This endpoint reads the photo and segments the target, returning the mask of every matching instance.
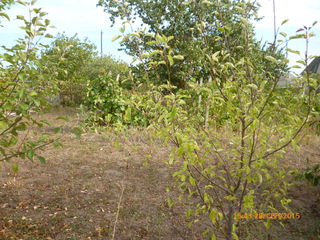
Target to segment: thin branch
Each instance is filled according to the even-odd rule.
[[[114,224],[113,232],[112,236],[112,240],[116,239],[115,238],[116,228],[118,222],[119,214],[121,206],[121,201],[122,203],[123,194],[125,189],[125,185],[124,187],[123,182],[120,187],[121,188],[121,192],[118,203],[116,216]]]
[[[223,191],[227,193],[228,194],[232,194],[232,192],[231,192],[227,189],[214,182],[207,176],[201,172],[198,168],[193,165],[191,166],[202,176],[207,179],[210,183],[218,188]]]
[[[12,128],[16,125],[22,120],[22,116],[20,116],[16,118],[15,121],[14,121],[4,130],[0,133],[0,136],[4,135],[6,133]]]
[[[21,151],[20,151],[15,153],[14,154],[8,155],[2,158],[0,158],[0,162],[3,162],[15,157],[17,157],[25,152]],[[48,142],[38,146],[32,149],[33,151],[34,149],[34,151],[42,148],[49,145],[58,140],[62,138],[57,138],[59,139],[51,140]]]

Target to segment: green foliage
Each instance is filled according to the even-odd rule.
[[[61,103],[65,105],[80,105],[84,100],[85,95],[84,95],[87,78],[87,69],[96,56],[95,46],[87,40],[80,40],[76,35],[72,37],[68,37],[64,34],[59,34],[52,43],[51,46],[41,53],[41,59],[44,64],[41,65],[39,70],[41,77],[45,80],[56,84],[56,90],[59,94]]]
[[[315,100],[313,106],[312,118],[310,122],[311,128],[314,130],[315,134],[320,135],[320,93],[318,93],[315,98]]]
[[[14,0],[4,0],[0,2],[0,27],[2,26],[1,23],[2,19],[5,18],[5,19],[10,21],[10,17],[8,15],[5,11],[6,9],[10,8],[10,6],[14,4]]]
[[[25,33],[24,38],[18,39],[15,45],[10,48],[2,46],[2,53],[0,56],[0,154],[0,162],[7,161],[13,158],[20,158],[32,160],[37,159],[41,162],[45,161],[43,157],[39,155],[37,150],[39,150],[45,146],[57,141],[47,133],[36,136],[30,136],[30,129],[33,127],[42,127],[49,124],[46,120],[41,120],[37,117],[47,105],[47,101],[46,97],[50,95],[50,88],[45,87],[40,84],[38,68],[40,61],[38,54],[42,46],[38,44],[40,37],[49,37],[47,34],[47,29],[50,25],[49,20],[44,18],[46,14],[39,9],[33,6],[34,1],[30,2],[18,1],[18,3],[27,7],[30,9],[30,14],[27,18],[19,14],[17,17],[23,24],[21,28]],[[0,10],[3,11],[12,1],[2,1],[0,5]],[[2,13],[0,17],[7,17]],[[14,166],[14,170],[19,169]]]
[[[320,164],[316,164],[311,168],[309,168],[305,170],[300,174],[298,176],[299,179],[304,179],[308,181],[308,182],[314,186],[317,186],[319,184],[320,180]]]
[[[149,81],[158,84],[166,83],[168,79],[166,75],[170,75],[169,79],[170,83],[181,88],[185,88],[187,81],[193,78],[199,79],[202,77],[206,79],[210,74],[209,69],[203,67],[207,62],[207,54],[211,54],[225,49],[232,52],[233,57],[237,56],[241,58],[241,25],[243,21],[257,19],[256,12],[257,14],[258,4],[240,0],[229,0],[221,2],[212,0],[206,1],[187,1],[183,0],[163,1],[155,1],[131,0],[127,1],[109,0],[100,0],[99,3],[110,16],[110,20],[114,23],[116,19],[120,18],[124,20],[123,25],[120,30],[122,34],[115,37],[114,40],[121,38],[121,43],[125,51],[130,55],[135,57],[141,61],[134,70],[135,74],[140,76],[140,81],[144,82]],[[260,68],[276,73],[284,70],[283,66],[278,65],[275,69],[273,64],[265,64],[262,52],[269,55],[272,53],[274,58],[278,59],[283,54],[277,51],[269,51],[275,47],[265,48],[252,38],[250,41],[257,54],[256,59],[256,65],[260,64]],[[154,62],[159,62],[160,58],[165,64],[161,64],[153,71],[146,72],[146,67]],[[170,39],[171,53],[167,52],[166,44],[156,44],[156,42],[161,42],[166,35]],[[143,23],[141,28],[134,31],[131,21],[135,22],[138,18]],[[178,59],[172,58],[172,54],[185,57]],[[152,56],[146,57],[145,53],[154,52]],[[163,53],[168,57],[165,58],[160,57]],[[252,29],[252,25],[248,25],[248,29]],[[146,30],[149,34],[143,34]],[[131,29],[131,33],[126,29]],[[170,66],[166,63],[170,61]]]
[[[98,57],[96,56],[89,64],[85,66],[84,73],[84,74],[89,80],[97,79],[102,75],[108,74],[114,79],[118,79],[119,80],[122,87],[127,88],[131,88],[132,84],[132,81],[129,81],[129,69],[128,64],[124,63],[125,62],[115,60],[114,58],[110,56]]]
[[[254,7],[248,2],[240,1],[220,2],[206,1],[205,5],[219,5],[217,13],[209,7],[215,25],[208,24],[207,16],[200,3],[192,1],[179,4],[173,4],[163,1],[154,2],[150,4],[142,1],[130,1],[126,4],[118,1],[99,1],[115,17],[129,18],[136,14],[154,28],[148,34],[144,29],[128,34],[119,35],[129,51],[138,53],[140,74],[136,74],[137,80],[147,79],[145,93],[150,99],[141,105],[151,114],[158,113],[150,118],[154,127],[169,141],[175,146],[168,161],[169,164],[177,164],[180,168],[173,175],[179,183],[178,188],[181,194],[178,199],[188,206],[186,214],[192,224],[201,223],[204,227],[204,235],[210,234],[213,239],[241,239],[245,237],[244,232],[245,222],[235,217],[236,213],[249,213],[279,211],[283,208],[287,212],[290,201],[285,194],[290,184],[286,181],[286,170],[280,167],[278,160],[283,157],[287,146],[291,145],[296,146],[299,134],[308,122],[311,112],[312,98],[310,94],[297,94],[295,89],[278,90],[277,85],[287,63],[276,46],[265,48],[254,41],[254,33],[250,21]],[[183,40],[184,35],[179,35],[179,23],[187,25],[196,20],[198,39],[194,34],[189,42]],[[184,82],[184,89],[174,89],[171,84],[178,85],[173,79],[174,66],[191,68],[188,61],[192,64],[191,72],[184,70],[180,80]],[[174,16],[189,16],[188,21],[170,21],[162,25],[161,16],[168,16],[176,20]],[[152,88],[153,78],[169,83],[161,88]],[[156,11],[161,11],[156,6],[162,6],[165,12],[169,8],[182,8],[181,13],[176,9],[176,14],[170,11],[157,15]],[[188,54],[180,54],[185,50],[177,47],[179,43],[189,44]],[[308,42],[312,35],[309,28],[300,36]],[[176,34],[161,34],[163,29],[178,29]],[[310,75],[302,79],[305,85],[310,86]],[[185,13],[185,6],[189,6],[194,18]],[[174,203],[170,199],[167,204],[174,207]],[[150,16],[153,12],[159,19]],[[303,109],[298,114],[296,109]],[[156,34],[151,32],[160,29]],[[197,56],[192,60],[189,56]],[[202,76],[203,84],[199,83]],[[270,227],[269,221],[265,226]],[[229,14],[226,18],[223,13]]]
[[[84,104],[85,108],[87,111],[88,117],[86,121],[89,125],[96,124],[101,126],[108,125],[146,125],[148,121],[147,120],[138,109],[134,107],[134,96],[124,90],[120,85],[119,81],[115,80],[109,75],[101,75],[100,77],[92,80],[89,80],[87,86],[86,91],[86,100]]]

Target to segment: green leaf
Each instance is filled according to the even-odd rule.
[[[263,222],[263,223],[266,228],[266,229],[270,229],[271,224],[271,220],[269,219],[268,218],[266,222]]]
[[[25,17],[21,15],[18,15],[17,14],[16,19],[25,21]]]
[[[117,40],[123,36],[120,35],[116,35],[118,36],[114,36],[112,39],[112,43],[113,42]]]
[[[248,84],[247,86],[255,90],[259,89],[258,88],[258,86],[254,84]]]
[[[207,0],[203,0],[201,3],[201,4],[206,5],[212,5],[213,3]]]
[[[240,21],[245,25],[250,25],[250,24],[247,18],[241,17],[240,16]]]
[[[234,240],[239,240],[239,239],[238,235],[234,232],[232,232],[232,236]]]
[[[55,148],[62,147],[63,146],[59,141],[55,141],[54,140],[53,145]]]
[[[29,93],[29,96],[34,97],[32,96],[37,96],[39,94],[37,92],[33,91]]]
[[[62,129],[61,127],[56,127],[58,128],[54,128],[53,131],[55,134],[61,133]]]
[[[287,34],[284,32],[283,32],[278,33],[284,37],[287,37]]]
[[[157,42],[159,43],[163,43],[164,41],[164,39],[158,34],[157,33],[156,38]]]
[[[148,44],[146,45],[154,45],[158,43],[155,41],[150,41],[146,43]]]
[[[204,201],[205,203],[209,203],[210,201],[209,195],[206,193],[203,194]]]
[[[303,60],[300,60],[296,61],[296,62],[301,64],[305,66],[306,64],[307,63]]]
[[[0,17],[5,17],[9,22],[10,20],[9,16],[5,13],[4,12],[0,12]]]
[[[63,120],[68,122],[69,120],[70,122],[70,118],[66,116],[60,116],[55,119],[57,120]]]
[[[22,5],[26,6],[28,4],[26,2],[22,0],[19,0],[16,2]]]
[[[176,55],[172,57],[175,59],[180,60],[184,60],[184,56],[180,55]]]
[[[71,133],[76,134],[74,135],[78,138],[80,138],[83,133],[83,131],[78,127],[76,127],[72,129],[71,132]]]
[[[125,25],[121,25],[123,26],[118,30],[122,33],[126,32],[125,31]]]
[[[192,209],[188,209],[186,213],[186,218],[190,218],[192,215]]]
[[[32,22],[35,26],[35,24],[38,19],[38,17],[34,17],[32,18]]]
[[[174,37],[173,36],[169,36],[167,39],[167,43],[168,42],[174,39]]]
[[[224,198],[229,201],[232,201],[236,200],[236,197],[232,195],[227,195],[229,196],[225,196]]]
[[[274,57],[270,56],[267,56],[264,58],[271,62],[276,63],[277,63],[277,61]]]
[[[15,162],[12,166],[12,169],[15,174],[19,171],[19,165],[16,163]]]
[[[300,69],[302,67],[299,65],[294,65],[290,68]]]
[[[132,108],[128,107],[125,112],[124,116],[124,120],[129,122],[130,120],[131,122],[131,109]]]
[[[45,24],[47,27],[50,23],[50,20],[49,19],[45,19]]]
[[[17,131],[25,131],[27,127],[26,123],[23,122],[18,125],[16,126],[18,127],[13,128]]]
[[[40,17],[43,17],[47,15],[49,13],[44,12],[41,12],[40,15]]]
[[[194,178],[191,176],[189,176],[189,181],[192,186],[196,186],[196,182]]]
[[[212,209],[209,215],[210,218],[213,224],[216,224],[216,220],[217,222],[216,218],[217,210],[216,209]]]
[[[171,66],[174,64],[174,60],[173,60],[172,56],[168,55],[168,59]]]
[[[46,162],[46,159],[42,156],[40,156],[38,155],[37,157],[39,161],[43,164],[47,163]]]
[[[0,130],[3,130],[7,128],[8,126],[7,122],[1,121],[0,122]]]
[[[35,154],[35,151],[33,149],[29,149],[26,153],[27,158],[32,161]]]
[[[299,34],[289,37],[290,40],[295,39],[300,39],[305,38],[305,34]],[[297,31],[302,31],[303,29],[302,30],[300,29]]]
[[[34,98],[33,101],[38,108],[41,104],[41,101],[38,99]]]
[[[167,201],[168,207],[171,208],[173,208],[171,207],[175,204],[174,203],[171,198],[168,198]]]
[[[258,178],[259,184],[262,184],[263,180],[263,176],[259,173],[258,174]]]
[[[287,47],[287,51],[292,53],[295,54],[300,55],[300,51],[295,50],[288,48]]]

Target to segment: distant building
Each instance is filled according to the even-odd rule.
[[[286,73],[282,76],[280,78],[278,82],[278,85],[276,85],[280,88],[288,88],[292,86],[295,82],[295,80],[294,82],[295,77],[292,73],[288,72],[289,73]]]
[[[311,74],[317,75],[316,78],[320,80],[319,78],[320,72],[320,56],[317,57],[312,60],[312,61],[305,69],[301,74],[302,76],[307,70]],[[315,88],[318,94],[320,91],[319,85],[315,87]],[[306,87],[305,90],[305,92],[308,92],[309,87]]]
[[[287,88],[292,87],[292,86],[297,84],[299,80],[300,77],[299,76],[295,76],[291,73],[287,72],[289,73],[285,73],[279,80],[278,85],[279,88]],[[320,74],[320,57],[317,57],[312,60],[312,62],[301,72],[300,76],[302,76],[307,70],[312,74]],[[299,86],[302,88],[303,88],[303,84]]]
[[[320,56],[313,59],[313,60],[301,74],[301,75],[306,71],[308,70],[310,73],[320,73]]]

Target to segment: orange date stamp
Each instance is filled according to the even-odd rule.
[[[252,220],[250,219],[263,220],[269,220],[267,219],[274,220],[298,220],[302,217],[300,213],[293,213],[285,212],[283,213],[234,213],[234,218],[240,220],[238,219]]]

